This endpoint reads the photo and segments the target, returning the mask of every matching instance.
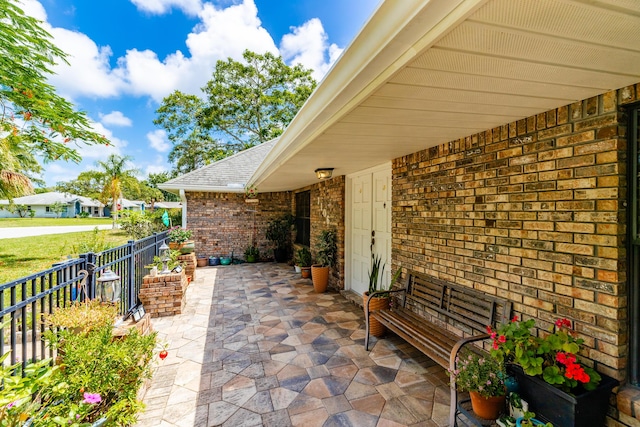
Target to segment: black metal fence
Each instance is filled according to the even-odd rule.
[[[164,242],[167,236],[167,231],[136,241],[130,241],[126,244],[103,252],[81,254],[79,258],[55,264],[52,268],[0,285],[0,322],[7,327],[0,327],[0,355],[11,349],[10,364],[22,362],[24,367],[28,361],[40,360],[53,355],[41,338],[46,329],[42,319],[44,314],[51,313],[60,307],[66,307],[74,301],[84,299],[85,295],[81,290],[82,279],[86,277],[86,289],[90,299],[96,296],[96,280],[108,267],[120,277],[120,293],[119,310],[121,314],[125,314],[138,305],[138,297],[143,277],[147,272],[144,266],[150,264],[155,256],[159,254],[159,248]]]

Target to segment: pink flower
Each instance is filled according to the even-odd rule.
[[[518,321],[518,317],[519,316],[515,315],[514,316],[511,320],[511,322],[516,322]]]
[[[505,343],[506,341],[506,337],[504,335],[500,335],[498,339],[499,342],[501,343]]]
[[[99,393],[87,393],[85,392],[83,396],[84,396],[84,401],[83,399],[82,403],[95,404],[100,403],[102,399]]]

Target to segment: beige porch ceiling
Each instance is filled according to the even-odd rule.
[[[317,182],[314,171],[318,167],[334,167],[334,175],[349,174],[414,152],[594,96],[604,92],[640,82],[640,0],[386,0],[381,5],[316,90],[252,177],[261,192],[291,190]]]

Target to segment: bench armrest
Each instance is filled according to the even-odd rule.
[[[364,308],[366,320],[368,321],[369,306],[371,299],[376,297],[376,295],[387,294],[391,294],[401,292],[406,292],[406,289],[394,289],[396,290],[382,291],[376,291],[369,295],[367,299],[366,305]]]
[[[450,354],[450,362],[449,367],[450,371],[454,371],[456,368],[456,360],[457,356],[464,346],[469,343],[484,340],[490,337],[490,334],[482,334],[474,336],[471,337],[463,338],[457,341],[452,350]]]

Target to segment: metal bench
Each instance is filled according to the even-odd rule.
[[[369,299],[365,307],[366,336],[364,349],[369,350],[369,320],[374,317],[387,328],[405,340],[444,368],[455,370],[455,360],[462,347],[471,342],[483,340],[489,337],[485,330],[487,325],[495,326],[509,321],[512,307],[509,301],[463,286],[457,285],[435,278],[410,272],[407,278],[406,287],[389,291],[394,298],[390,308],[385,310],[369,311]],[[454,382],[451,386],[450,425],[456,426],[457,404],[457,393]],[[374,297],[385,292],[380,291],[372,293]]]

